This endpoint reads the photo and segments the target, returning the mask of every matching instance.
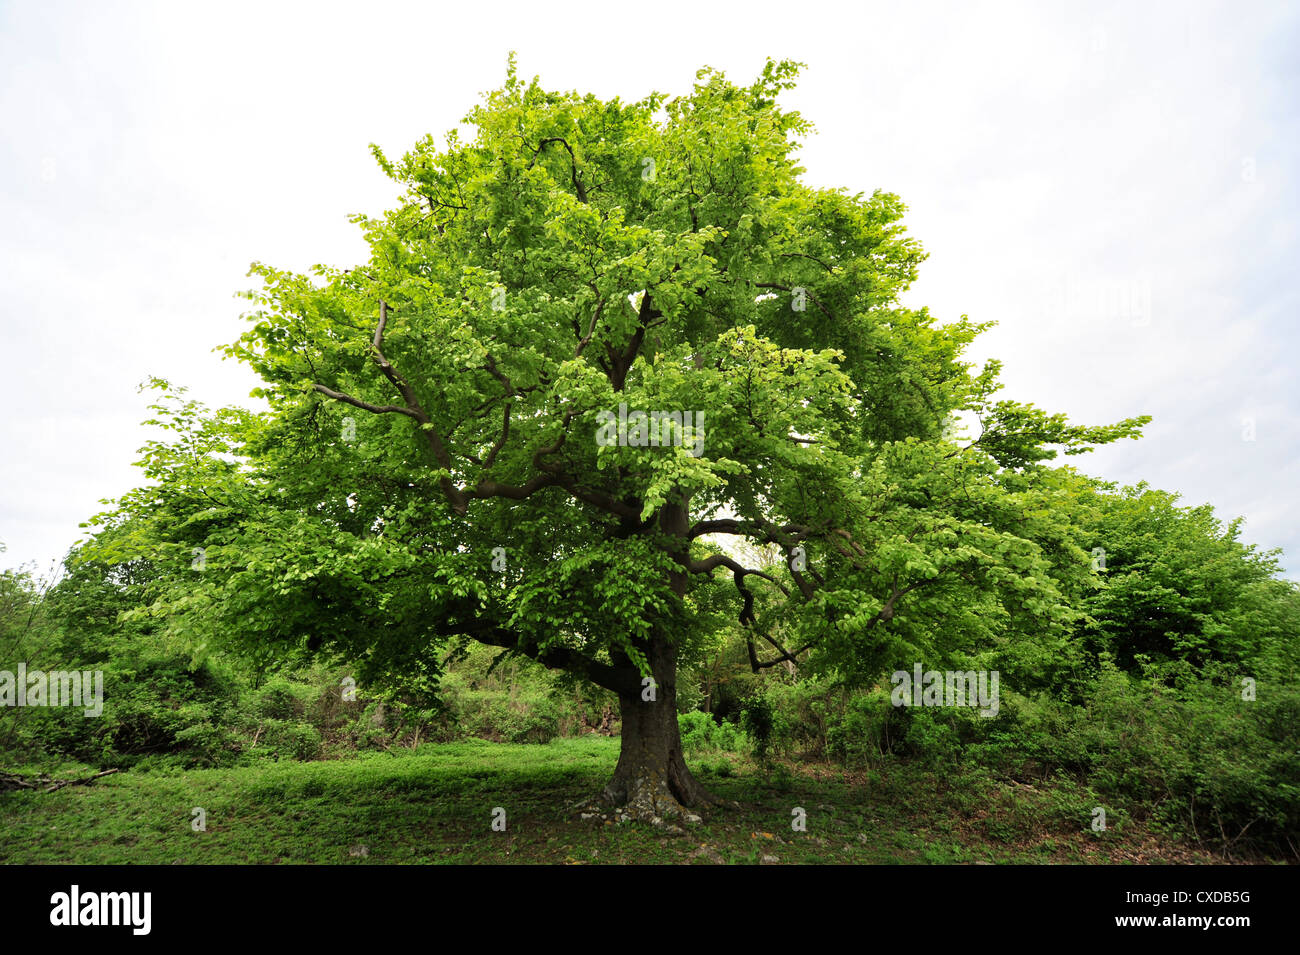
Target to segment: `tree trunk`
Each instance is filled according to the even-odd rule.
[[[645,685],[639,693],[619,693],[622,724],[620,756],[612,779],[604,791],[605,798],[615,805],[625,806],[641,819],[663,818],[681,815],[686,809],[721,804],[691,773],[684,760],[677,716],[676,693],[676,651],[671,639],[661,631],[652,636],[646,649],[653,677],[653,686]],[[660,514],[661,528],[685,541],[686,511],[684,502],[665,505]],[[679,598],[686,593],[686,574],[675,571],[671,576],[672,588]]]
[[[673,677],[654,665],[656,683],[652,700],[648,687],[639,695],[619,695],[622,726],[620,756],[612,779],[604,791],[605,798],[613,804],[625,806],[640,818],[663,818],[680,815],[687,808],[698,808],[718,802],[691,773],[684,760],[679,730]]]

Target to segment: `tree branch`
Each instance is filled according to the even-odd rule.
[[[377,414],[392,413],[399,413],[413,418],[417,417],[408,407],[394,405],[376,405],[337,391],[319,383],[313,383],[313,389],[331,398],[369,412]]]

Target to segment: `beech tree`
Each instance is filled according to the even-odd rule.
[[[355,216],[371,249],[364,264],[297,274],[258,263],[250,330],[226,350],[260,374],[268,410],[209,413],[165,384],[156,420],[174,434],[147,446],[142,464],[151,481],[101,518],[100,558],[148,559],[157,573],[149,611],[199,647],[221,639],[257,655],[300,649],[353,661],[360,681],[423,680],[432,688],[447,659],[472,640],[575,674],[619,696],[622,750],[605,798],[658,817],[715,802],[684,762],[677,724],[676,676],[709,636],[710,608],[724,607],[744,630],[755,671],[787,661],[831,669],[849,681],[875,681],[901,656],[976,654],[1021,633],[1048,654],[1074,616],[1060,584],[1090,578],[1089,552],[1063,515],[1067,487],[1046,461],[1137,433],[1145,418],[1086,428],[1020,403],[996,400],[998,363],[976,369],[961,356],[984,326],[899,304],[925,255],[903,227],[898,197],[807,186],[794,154],[810,123],[778,104],[800,64],[772,61],[745,87],[706,67],[687,96],[651,94],[632,104],[523,82],[511,58],[506,82],[464,118],[473,136],[427,137],[396,162],[372,145],[379,167],[405,191],[381,217]],[[779,563],[746,562],[730,540],[780,551]],[[979,433],[961,437],[962,412]]]

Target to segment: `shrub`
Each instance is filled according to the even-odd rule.
[[[313,726],[303,723],[269,719],[264,722],[264,731],[260,742],[263,747],[278,758],[308,760],[318,756],[322,743],[321,734]]]
[[[227,727],[205,721],[192,724],[177,732],[175,736],[176,745],[184,750],[187,756],[183,763],[188,766],[229,766],[235,763],[242,749],[239,737]]]
[[[805,680],[794,683],[769,682],[764,692],[774,707],[773,748],[784,753],[798,752],[817,759],[827,753],[829,720],[841,705],[842,694],[818,680]]]
[[[131,766],[147,755],[186,754],[193,765],[206,762],[198,756],[204,725],[212,729],[224,723],[237,696],[225,677],[206,663],[191,669],[188,658],[178,655],[140,660],[123,658],[103,667],[104,709],[99,717],[86,717],[81,707],[32,708],[21,712],[24,728],[32,741],[47,753],[65,755],[98,765]]]
[[[906,716],[893,707],[887,692],[882,689],[850,695],[842,709],[832,712],[826,718],[825,743],[828,754],[852,768],[878,764],[883,754],[890,752],[902,739],[906,730]]]
[[[765,696],[757,695],[747,700],[742,709],[741,725],[752,741],[754,754],[760,762],[766,762],[771,747],[776,736],[777,713],[772,703]]]
[[[269,683],[256,693],[254,707],[256,713],[263,718],[277,720],[290,720],[301,713],[303,708],[294,692],[293,688],[287,680],[279,679]]]
[[[679,715],[678,719],[684,752],[726,752],[740,754],[750,751],[753,744],[745,732],[733,724],[717,722],[710,714],[697,711]]]

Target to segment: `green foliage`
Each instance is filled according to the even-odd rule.
[[[771,681],[763,688],[764,695],[773,703],[775,715],[774,749],[787,755],[801,755],[817,758],[826,756],[831,726],[828,722],[838,710],[844,694],[834,689],[825,681],[813,678],[793,682]]]
[[[561,709],[547,692],[513,692],[507,691],[484,691],[460,694],[451,705],[452,718],[459,738],[477,738],[516,743],[546,743],[560,736]]]
[[[188,659],[177,657],[114,660],[104,671],[103,714],[88,718],[79,707],[28,708],[17,712],[33,742],[47,752],[110,766],[129,766],[148,755],[177,754],[189,765],[211,765],[221,763],[230,742],[229,735],[217,729],[234,704],[238,691],[208,665],[191,671]]]
[[[255,693],[255,712],[265,719],[290,720],[301,712],[302,706],[288,681],[282,678],[269,683]]]
[[[678,719],[684,753],[725,753],[744,754],[751,751],[754,744],[743,730],[734,724],[717,721],[708,714],[697,712],[680,714]]]
[[[794,155],[812,125],[780,104],[800,65],[770,61],[749,86],[703,68],[686,96],[652,93],[633,103],[547,90],[518,76],[512,60],[505,83],[465,116],[472,133],[424,138],[398,160],[372,151],[402,194],[382,216],[357,216],[369,253],[355,268],[314,267],[306,276],[258,263],[248,330],[224,350],[259,374],[267,410],[207,409],[167,380],[151,379],[153,439],[138,462],[147,484],[110,503],[51,589],[21,571],[0,575],[0,649],[15,659],[104,670],[105,715],[91,721],[65,709],[0,715],[0,748],[20,753],[155,768],[293,759],[473,737],[538,743],[612,729],[616,699],[634,699],[647,675],[677,680],[682,747],[732,772],[731,754],[753,754],[786,786],[776,755],[825,757],[884,776],[903,760],[937,775],[1071,776],[1077,788],[1200,840],[1281,847],[1297,834],[1300,589],[1278,577],[1277,556],[1240,543],[1240,526],[1143,484],[1122,490],[1050,462],[1139,434],[1148,416],[1085,426],[1019,401],[995,400],[1001,365],[963,357],[984,326],[901,304],[925,254],[903,226],[899,197],[809,186]],[[998,670],[1005,695],[1000,713],[892,706],[882,678],[923,660],[927,667]],[[675,442],[654,443],[634,424],[609,442],[610,414],[628,410],[682,415]],[[995,835],[1012,839],[1036,822],[1031,812]],[[980,424],[969,439],[951,427],[964,414]],[[1242,677],[1257,681],[1258,700],[1241,699]],[[361,690],[355,702],[340,695],[343,675]]]
[[[310,725],[272,718],[264,720],[262,724],[264,731],[260,745],[274,757],[300,760],[308,760],[316,757],[321,749],[322,739],[320,732]]]
[[[1142,484],[1117,494],[1093,494],[1084,498],[1079,512],[1090,543],[1104,553],[1104,570],[1098,570],[1098,586],[1080,604],[1091,620],[1081,633],[1089,652],[1109,655],[1124,669],[1134,671],[1140,660],[1243,663],[1249,659],[1280,673],[1300,658],[1300,592],[1293,582],[1278,579],[1277,552],[1262,553],[1239,541],[1241,520],[1224,525],[1208,506],[1179,508],[1177,495],[1151,490]]]
[[[826,752],[849,767],[880,766],[882,755],[895,751],[907,731],[904,718],[890,703],[889,694],[880,689],[867,693],[851,694],[841,707],[836,707],[825,722],[824,745]]]
[[[1035,749],[1040,758],[1080,774],[1102,795],[1148,805],[1156,818],[1178,831],[1225,847],[1245,843],[1281,847],[1300,830],[1300,691],[1290,684],[1260,681],[1255,702],[1242,700],[1240,683],[1217,673],[1201,676],[1186,670],[1171,688],[1167,672],[1155,671],[1139,679],[1110,667],[1104,670],[1083,707],[1049,710],[1038,731]]]
[[[742,711],[741,726],[752,741],[754,756],[762,763],[766,763],[770,751],[777,736],[777,714],[772,702],[763,696],[754,696],[747,701]]]
[[[872,683],[900,654],[941,658],[1031,637],[1052,653],[1074,620],[1068,567],[1082,563],[1043,461],[1137,434],[1144,417],[1099,427],[1074,425],[1024,403],[995,402],[997,362],[976,371],[961,356],[984,326],[900,304],[925,254],[903,226],[900,199],[806,185],[794,153],[812,125],[780,104],[800,65],[773,61],[747,86],[703,68],[689,94],[627,102],[546,90],[514,72],[465,117],[473,135],[423,139],[399,160],[372,152],[403,193],[383,216],[357,216],[370,256],[359,268],[316,267],[307,276],[256,263],[248,331],[225,350],[260,374],[269,412],[208,411],[159,378],[151,422],[166,432],[145,447],[141,467],[152,484],[119,499],[71,565],[136,576],[124,618],[136,629],[158,629],[199,657],[219,647],[240,653],[259,673],[311,659],[354,666],[358,682],[433,708],[448,660],[475,639],[626,693],[651,671],[653,657],[692,667],[717,651],[720,615],[770,647],[793,646],[811,669],[858,686]],[[695,415],[668,445],[598,439],[613,408]],[[761,573],[738,573],[707,527],[760,548],[777,548]],[[961,410],[983,416],[985,433],[962,448],[944,430]],[[787,563],[797,545],[809,573]]]

